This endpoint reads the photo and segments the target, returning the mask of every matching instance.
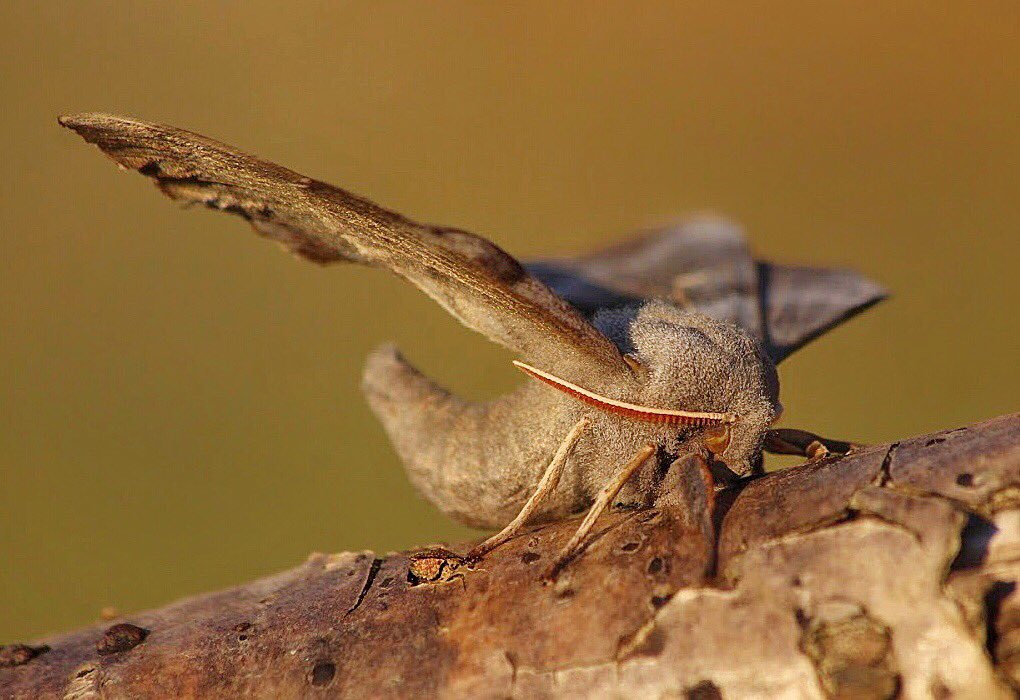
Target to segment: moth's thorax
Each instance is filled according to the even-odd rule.
[[[653,302],[641,307],[630,325],[630,338],[636,356],[645,367],[645,376],[641,386],[639,400],[642,404],[687,410],[734,413],[738,421],[730,426],[731,440],[720,459],[735,472],[742,475],[752,469],[757,460],[765,432],[779,413],[779,386],[775,367],[758,345],[747,333],[735,326],[697,313],[688,312],[666,302]]]

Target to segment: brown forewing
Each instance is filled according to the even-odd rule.
[[[625,386],[632,376],[615,345],[592,326],[577,310],[528,273],[514,258],[484,238],[460,230],[421,225],[358,196],[246,154],[214,140],[173,127],[102,114],[83,114],[61,117],[60,122],[100,148],[117,163],[154,179],[158,187],[171,198],[203,205],[243,217],[262,235],[275,240],[300,256],[322,264],[343,260],[386,268],[414,283],[464,324],[542,366],[553,367],[578,380],[584,379],[606,388]]]

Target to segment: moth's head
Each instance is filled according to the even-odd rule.
[[[641,394],[637,403],[665,408],[727,414],[727,421],[696,428],[708,441],[717,458],[736,474],[745,475],[759,463],[764,434],[781,413],[778,378],[775,367],[756,341],[740,328],[698,313],[686,311],[666,302],[652,302],[641,307],[629,325],[629,338],[643,378]]]

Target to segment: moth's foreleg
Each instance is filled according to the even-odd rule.
[[[568,458],[589,423],[587,418],[582,417],[574,426],[560,445],[546,469],[535,490],[516,517],[499,532],[477,545],[467,553],[466,558],[471,561],[478,559],[510,539],[525,526],[545,499],[557,486]]]
[[[860,446],[855,443],[825,438],[806,431],[795,429],[775,429],[767,431],[763,448],[768,452],[775,454],[789,454],[807,457],[811,461],[817,461],[833,454],[845,454]]]
[[[646,444],[613,478],[600,492],[578,529],[543,577],[547,581],[553,581],[562,569],[583,549],[587,537],[601,513],[606,509],[635,471],[643,465],[647,459],[655,453],[655,444]]]

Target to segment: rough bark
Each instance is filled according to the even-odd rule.
[[[498,697],[597,696],[719,698],[770,697],[1012,697],[1020,683],[1020,595],[1016,590],[1020,559],[1020,413],[965,427],[762,476],[718,497],[715,529],[686,514],[654,509],[612,512],[603,518],[594,543],[550,585],[542,585],[539,575],[576,526],[576,520],[539,527],[513,540],[471,568],[441,548],[380,556],[369,553],[315,554],[295,569],[230,590],[199,596],[119,621],[0,650],[0,696],[20,698],[175,697]]]

